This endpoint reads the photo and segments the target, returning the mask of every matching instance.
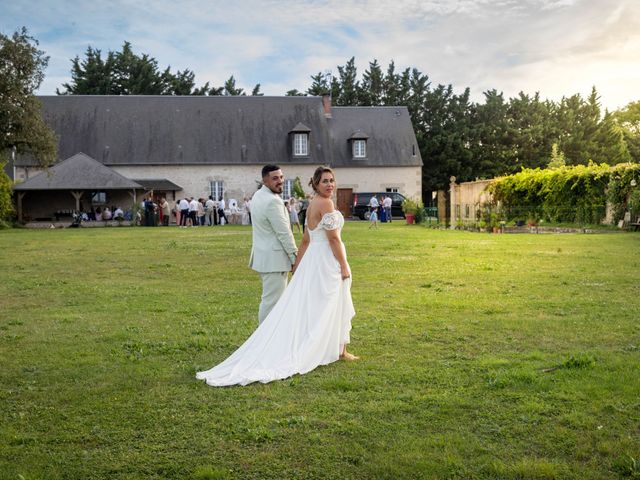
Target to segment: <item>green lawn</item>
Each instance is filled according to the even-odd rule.
[[[211,388],[193,378],[197,370],[209,368],[229,355],[255,329],[260,290],[258,275],[246,268],[251,239],[249,227],[231,226],[193,229],[129,228],[0,231],[0,479],[252,478],[257,479],[555,479],[640,478],[640,234],[499,235],[435,230],[395,223],[369,231],[365,222],[347,223],[343,233],[353,272],[354,317],[351,350],[363,358],[357,363],[340,362],[288,380],[245,387]]]

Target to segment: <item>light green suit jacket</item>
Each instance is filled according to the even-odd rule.
[[[290,225],[289,215],[280,196],[273,193],[267,186],[262,186],[253,196],[251,200],[251,217],[253,241],[249,265],[254,270],[261,273],[278,272],[289,272],[296,259],[297,249]]]

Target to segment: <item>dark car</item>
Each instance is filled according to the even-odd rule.
[[[402,194],[395,192],[353,192],[353,202],[352,211],[353,215],[363,220],[369,219],[370,213],[369,203],[371,199],[371,197],[375,195],[379,204],[381,204],[383,196],[387,197],[390,196],[392,200],[392,217],[404,217],[404,214],[402,210],[402,204],[405,198]]]

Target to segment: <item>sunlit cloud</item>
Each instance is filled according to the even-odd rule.
[[[291,89],[306,90],[311,83],[310,76],[328,69],[337,75],[337,67],[353,56],[361,74],[375,58],[385,71],[390,61],[395,61],[397,71],[414,67],[428,75],[433,83],[451,84],[457,92],[469,86],[474,100],[481,100],[483,91],[494,88],[508,96],[539,91],[543,97],[557,99],[577,93],[586,95],[595,84],[605,106],[615,109],[639,98],[637,93],[640,19],[640,2],[633,0],[423,0],[309,0],[289,3],[282,0],[240,0],[236,2],[191,0],[142,2],[138,0],[75,2],[67,0],[0,0],[3,14],[0,20],[0,30],[8,34],[25,24],[51,58],[40,94],[51,94],[70,78],[71,57],[82,56],[89,45],[104,52],[119,50],[125,40],[131,42],[136,53],[146,53],[157,59],[161,69],[170,65],[173,71],[189,69],[195,72],[198,85],[208,82],[219,87],[231,74],[247,92],[260,82],[263,94],[280,95]]]

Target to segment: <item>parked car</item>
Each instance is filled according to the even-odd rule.
[[[392,200],[392,216],[404,218],[404,214],[402,210],[402,202],[406,199],[402,194],[395,192],[354,192],[353,197],[353,204],[352,211],[353,215],[363,220],[368,220],[370,216],[370,211],[369,204],[371,197],[375,195],[380,204],[382,201],[382,196],[390,196]]]

